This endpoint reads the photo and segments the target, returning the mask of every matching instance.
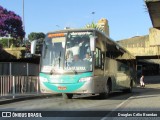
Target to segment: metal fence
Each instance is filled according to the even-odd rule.
[[[39,64],[26,63],[14,62],[0,62],[0,75],[6,75],[21,76],[38,76],[39,72]]]
[[[37,64],[27,63],[9,62],[1,62],[0,65],[0,96],[11,96],[20,95],[35,94],[39,93],[39,76],[38,78],[39,70],[39,65]]]
[[[0,76],[0,96],[12,96],[19,95],[34,94],[38,94],[39,92],[39,83],[38,76],[7,76],[3,75],[5,76]]]

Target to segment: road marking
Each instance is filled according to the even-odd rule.
[[[137,98],[141,98],[154,97],[159,97],[160,95],[160,94],[155,94],[157,95],[142,95],[133,97],[133,96],[129,98],[132,99]]]
[[[115,111],[120,108],[120,107],[126,103],[130,100],[134,98],[135,97],[131,96],[124,101],[115,107],[115,109],[111,110],[112,111],[100,120],[107,120],[108,117]]]
[[[156,95],[143,95],[141,94],[139,95],[140,94],[133,96],[135,95],[133,95],[128,98],[121,103],[114,108],[116,109],[110,110],[112,111],[100,120],[107,120],[108,117],[114,112],[118,109],[123,105],[127,103],[129,101],[136,98],[142,98],[146,97],[144,98],[149,97],[158,97],[159,95],[160,94]]]

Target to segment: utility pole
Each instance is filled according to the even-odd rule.
[[[25,31],[25,27],[24,16],[24,0],[22,2],[23,9],[22,7],[22,15],[23,13],[22,18],[22,20],[23,24],[22,22],[23,26],[23,30]],[[23,41],[25,39],[25,35],[24,37]]]
[[[158,58],[159,64],[158,68],[159,66],[158,75],[160,75],[160,50],[159,52],[160,45],[158,45]]]

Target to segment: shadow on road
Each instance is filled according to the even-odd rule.
[[[89,100],[109,100],[107,99],[112,100],[110,99],[116,100],[114,99],[124,100],[128,98],[134,94],[135,93],[126,93],[119,91],[115,92],[110,93],[109,97],[105,99],[103,99],[99,98],[98,94],[96,95],[84,95],[86,94],[82,95],[76,95],[72,98],[74,99]]]
[[[135,96],[148,95],[148,97],[151,96],[155,96],[160,94],[160,84],[156,83],[158,84],[146,84],[146,87],[144,88],[142,88],[138,86],[134,88],[133,87],[133,92],[131,93],[127,93],[119,91],[115,92],[112,92],[109,96],[108,98],[104,99],[100,99],[98,95],[76,95],[72,98],[75,99],[87,100],[85,99],[90,100],[125,100],[131,97],[131,96]]]

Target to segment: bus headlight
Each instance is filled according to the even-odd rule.
[[[86,78],[82,78],[78,81],[81,82],[86,82],[91,80],[91,77],[84,77]]]
[[[41,77],[40,76],[40,81],[43,82],[48,82],[47,78]]]

